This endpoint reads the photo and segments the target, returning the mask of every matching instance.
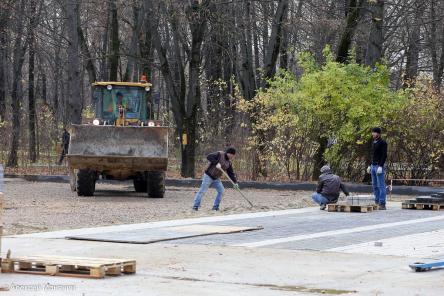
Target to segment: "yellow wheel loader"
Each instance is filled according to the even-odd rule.
[[[93,84],[93,99],[95,118],[90,122],[79,124],[73,124],[69,127],[70,133],[70,141],[67,156],[71,182],[71,190],[77,191],[78,196],[90,196],[94,195],[96,181],[100,178],[110,180],[133,180],[135,191],[140,192],[146,192],[148,197],[163,198],[165,191],[165,174],[168,162],[168,128],[163,126],[157,121],[153,120],[152,104],[148,100],[148,93],[152,85],[144,81],[139,83],[119,82],[97,82]]]

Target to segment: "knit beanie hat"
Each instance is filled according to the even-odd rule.
[[[324,165],[320,170],[321,173],[326,173],[331,171],[331,170],[330,166],[326,165]]]
[[[226,148],[225,152],[231,154],[235,155],[236,153],[236,149],[233,147],[230,147]]]
[[[373,129],[372,127],[372,132],[374,132],[380,134],[382,133],[382,131],[380,127],[374,127]]]

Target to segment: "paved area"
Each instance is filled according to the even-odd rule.
[[[428,233],[428,237],[440,237],[440,230],[444,230],[444,211],[412,210],[401,210],[400,203],[391,203],[388,211],[377,211],[370,213],[332,213],[324,211],[320,211],[316,208],[309,208],[246,214],[177,220],[167,222],[143,223],[133,225],[62,231],[27,235],[35,237],[63,238],[76,236],[97,239],[117,240],[148,241],[154,237],[172,236],[171,227],[191,224],[204,225],[242,227],[246,228],[261,226],[259,230],[237,233],[195,237],[169,241],[170,244],[215,245],[248,247],[253,248],[261,247],[297,250],[336,251],[348,251],[367,250],[370,245],[375,242],[400,239]],[[444,256],[444,245],[434,244],[429,243],[431,250],[427,255],[434,257]],[[413,246],[410,254],[416,254]],[[354,249],[355,244],[363,247]],[[177,236],[183,236],[183,233],[177,232]],[[399,250],[405,254],[405,247]]]
[[[122,291],[116,289],[125,286],[125,295],[352,295],[442,295],[444,270],[421,273],[413,273],[407,264],[418,261],[432,261],[444,257],[444,212],[433,211],[401,210],[399,203],[390,203],[388,211],[378,211],[371,213],[330,213],[311,208],[186,219],[30,234],[6,237],[4,243],[3,250],[10,249],[17,255],[55,254],[60,255],[102,257],[131,257],[137,260],[138,270],[136,275],[94,280],[82,280],[67,278],[2,274],[0,284],[12,287],[5,295],[46,295],[43,290],[28,292],[20,291],[12,285],[39,284],[50,283],[62,287],[75,286],[73,291],[53,291],[51,295],[110,295],[122,295]],[[250,232],[207,236],[143,245],[66,240],[65,236],[104,233],[111,235],[120,232],[152,229],[157,231],[163,227],[175,227],[200,224],[225,226],[248,227],[261,225],[264,229]]]

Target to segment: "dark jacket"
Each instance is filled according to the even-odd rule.
[[[383,167],[387,158],[387,155],[388,145],[386,141],[380,138],[378,140],[373,142],[372,147],[372,163],[373,165],[377,165]]]
[[[333,203],[337,201],[339,197],[340,191],[341,189],[346,195],[350,195],[346,187],[341,181],[340,177],[330,172],[327,172],[320,175],[318,185],[316,191],[326,197],[329,201]]]
[[[67,149],[69,147],[70,139],[70,134],[69,132],[65,130],[62,135],[62,145],[61,143],[62,147],[63,147]]]
[[[221,151],[213,153],[212,153],[207,156],[207,160],[210,162],[209,165],[205,171],[205,173],[209,176],[214,180],[218,179],[222,176],[222,172],[218,169],[216,167],[217,164],[220,163],[222,167],[222,169],[226,171],[231,180],[235,183],[237,183],[237,179],[235,174],[231,163],[228,157],[225,152]]]

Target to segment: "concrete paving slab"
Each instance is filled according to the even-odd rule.
[[[231,221],[247,221],[250,219],[254,220],[260,218],[284,216],[296,216],[302,214],[314,212],[319,212],[319,207],[310,207],[308,208],[303,208],[283,210],[273,211],[268,211],[220,216],[203,217],[161,221],[144,223],[118,225],[98,227],[76,229],[45,232],[34,233],[19,235],[14,235],[10,237],[25,237],[48,238],[64,238],[68,236],[85,235],[97,233],[106,233],[120,231],[130,231],[139,229],[143,229],[178,226],[189,225],[201,223],[223,223]],[[249,224],[253,226],[258,224]]]
[[[233,233],[240,233],[262,229],[262,226],[250,227],[224,226],[225,225],[212,225],[196,224],[194,225],[190,225],[170,227],[155,228],[139,229],[131,231],[121,231],[102,233],[96,233],[85,235],[67,236],[66,239],[96,241],[138,244],[145,244],[189,238],[213,235],[225,235]]]

